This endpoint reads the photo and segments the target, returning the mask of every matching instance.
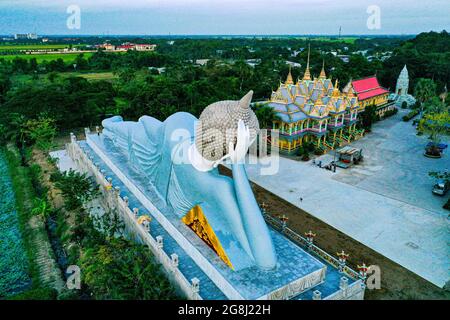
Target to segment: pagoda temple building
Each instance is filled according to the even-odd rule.
[[[404,102],[405,102],[408,107],[414,104],[415,104],[416,100],[410,93],[409,95],[409,77],[407,67],[405,64],[404,66],[398,77],[396,85],[395,93],[391,93],[389,97],[389,100],[395,101],[395,104],[400,107],[401,107]]]
[[[376,105],[376,114],[381,118],[383,117],[385,112],[391,110],[395,109],[395,104],[388,99],[390,92],[379,84],[378,80],[376,76],[369,77],[356,80],[350,80],[343,90],[344,94],[352,94],[357,96],[362,109],[372,105]]]
[[[280,84],[279,88],[272,94],[270,100],[265,103],[275,111],[278,119],[273,122],[272,130],[279,130],[279,149],[282,154],[295,154],[300,146],[306,141],[315,143],[316,147],[323,150],[332,149],[340,145],[344,140],[348,142],[363,135],[362,131],[356,129],[358,113],[364,110],[364,106],[359,103],[357,95],[353,89],[343,93],[339,90],[337,79],[333,83],[331,78],[327,78],[323,65],[319,77],[312,79],[309,64],[309,52],[308,55],[307,65],[302,79],[298,79],[295,84],[290,70],[285,82]]]

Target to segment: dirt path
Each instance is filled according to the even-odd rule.
[[[60,292],[64,287],[64,282],[62,278],[61,272],[55,260],[52,248],[46,230],[44,217],[40,215],[34,215],[28,220],[26,228],[33,250],[34,262],[38,271],[39,281],[44,286],[53,288]],[[18,181],[21,186],[24,208],[28,213],[33,209],[33,196],[30,191],[32,187],[24,173],[18,175]],[[15,148],[9,146],[8,150],[14,153],[18,158],[20,156]],[[17,169],[23,171],[23,166]]]
[[[366,290],[365,299],[369,300],[384,299],[388,300],[403,299],[450,299],[450,292],[441,289],[412,272],[364,245],[343,233],[272,193],[256,184],[252,183],[252,187],[258,202],[267,204],[267,212],[273,216],[279,217],[284,214],[289,218],[288,223],[289,228],[302,235],[310,230],[317,234],[314,243],[327,252],[334,255],[337,252],[343,250],[350,254],[348,262],[351,267],[356,269],[357,264],[376,265],[380,266],[381,270],[381,289],[377,290]],[[221,165],[219,168],[222,174],[230,176],[231,171]]]

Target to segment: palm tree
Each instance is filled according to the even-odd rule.
[[[423,105],[424,103],[429,101],[431,98],[435,96],[436,92],[436,85],[433,80],[429,79],[421,78],[419,78],[415,86],[414,91],[415,97],[419,100],[421,107],[421,114],[422,116],[423,109]]]
[[[273,108],[265,104],[263,105],[259,104],[255,104],[255,115],[257,116],[260,126],[260,128],[264,129],[269,128],[272,126],[273,121],[279,120],[280,119],[276,112],[275,112]]]

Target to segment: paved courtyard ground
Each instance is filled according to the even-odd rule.
[[[312,163],[280,158],[280,169],[276,175],[260,175],[260,165],[247,165],[248,176],[252,181],[325,222],[440,287],[450,279],[449,271],[450,261],[450,224],[448,212],[441,207],[447,199],[433,195],[431,189],[434,182],[428,175],[428,171],[450,169],[450,156],[447,152],[442,159],[429,159],[422,155],[427,140],[425,136],[417,136],[411,122],[404,122],[400,119],[406,111],[401,109],[399,114],[374,125],[372,133],[350,145],[363,148],[364,163],[350,169],[340,169],[335,173],[316,167]],[[333,159],[332,153],[318,158],[325,163]]]

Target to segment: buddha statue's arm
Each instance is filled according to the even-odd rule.
[[[232,172],[236,196],[242,217],[242,220],[255,261],[260,268],[267,269],[273,269],[276,265],[276,255],[272,240],[269,231],[253,193],[245,169],[244,164],[240,163],[232,164]]]

